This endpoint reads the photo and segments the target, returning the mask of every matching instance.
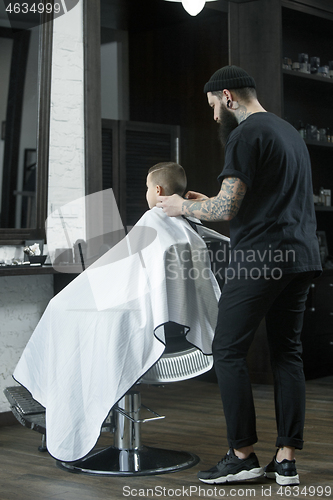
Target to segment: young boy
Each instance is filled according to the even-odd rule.
[[[182,166],[173,162],[161,162],[151,167],[148,172],[147,179],[147,189],[146,198],[150,209],[156,206],[157,196],[166,196],[176,194],[183,196],[187,184],[187,180],[185,172]]]

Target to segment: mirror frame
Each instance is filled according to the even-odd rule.
[[[103,190],[102,179],[102,130],[101,107],[101,41],[100,0],[83,0],[83,30],[84,52],[84,103],[85,157],[85,193],[87,195]]]
[[[50,102],[51,104],[51,85],[52,53],[53,21],[50,16],[45,18],[40,26],[39,41],[39,53],[38,104],[37,148],[37,168],[36,191],[36,228],[0,228],[0,245],[22,245],[26,239],[45,239],[45,221],[47,217],[48,172],[49,154]]]

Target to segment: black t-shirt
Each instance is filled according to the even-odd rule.
[[[225,176],[239,177],[247,186],[247,190],[238,213],[230,222],[231,256],[228,275],[255,276],[271,275],[277,279],[283,273],[290,273],[321,270],[321,266],[318,241],[316,235],[316,220],[314,208],[311,169],[309,154],[303,139],[293,126],[271,113],[259,112],[251,115],[232,131],[226,143],[224,169],[218,178],[221,184]]]

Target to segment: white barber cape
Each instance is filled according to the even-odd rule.
[[[99,436],[102,423],[113,406],[143,375],[162,355],[165,347],[164,324],[169,321],[184,325],[188,331],[186,339],[207,354],[211,354],[212,340],[217,319],[219,288],[210,268],[210,262],[206,246],[202,239],[182,217],[170,218],[160,209],[156,207],[147,211],[126,237],[83,272],[51,300],[27,345],[13,375],[16,380],[30,391],[33,397],[46,408],[47,447],[51,455],[61,461],[72,461],[82,458],[94,447]]]

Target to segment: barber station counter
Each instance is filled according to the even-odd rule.
[[[53,287],[54,295],[70,283],[79,273],[63,273],[56,270],[50,265],[27,265],[12,265],[0,266],[0,277],[15,276],[27,277],[30,276],[42,276],[47,275],[51,276],[53,283]],[[0,292],[1,294],[1,287]]]
[[[29,339],[52,297],[68,284],[77,275],[60,273],[55,270],[49,265],[40,266],[26,265],[0,266],[0,389],[0,417],[5,415],[10,409],[8,402],[2,391],[7,387],[15,385],[12,374],[21,355]]]
[[[51,265],[27,265],[23,264],[21,265],[6,265],[0,267],[0,277],[5,276],[21,276],[38,275],[53,274],[57,273]]]

